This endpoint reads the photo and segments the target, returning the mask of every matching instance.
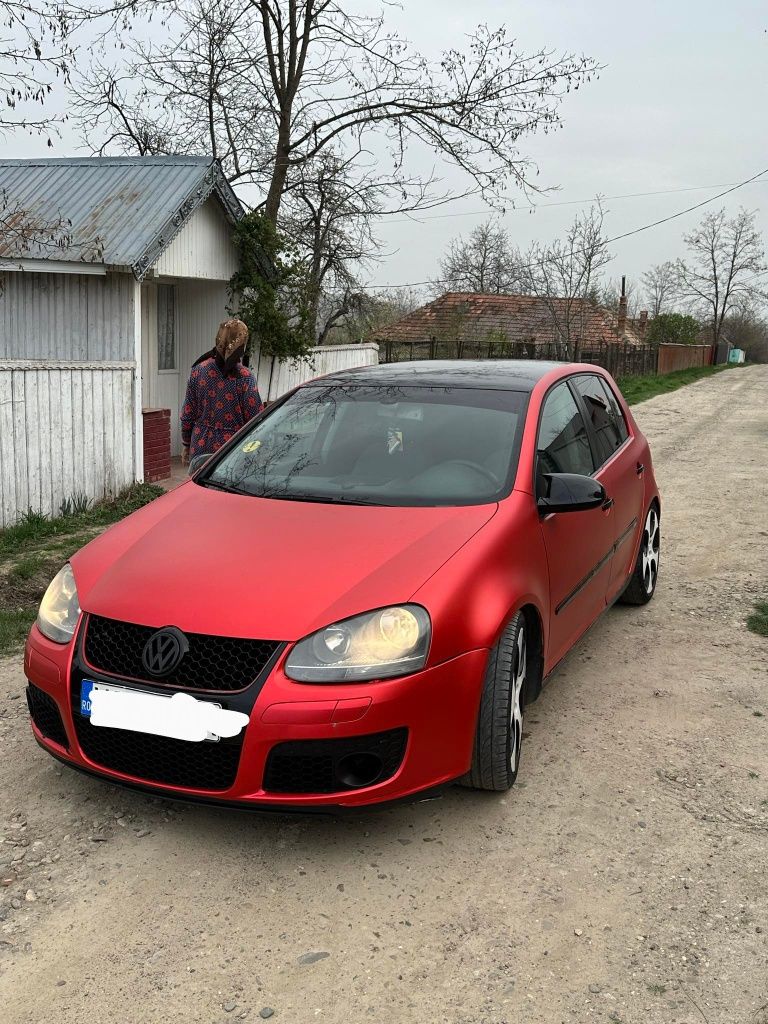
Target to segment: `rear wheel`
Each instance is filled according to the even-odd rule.
[[[633,605],[642,605],[651,600],[655,591],[658,575],[660,560],[660,521],[657,507],[652,504],[647,514],[639,551],[633,573],[627,586],[620,599],[622,603]]]
[[[523,732],[523,717],[530,661],[529,654],[528,632],[524,613],[518,613],[507,626],[499,641],[490,653],[484,681],[471,767],[467,776],[462,780],[465,785],[481,790],[502,791],[509,789],[515,781],[519,765]]]

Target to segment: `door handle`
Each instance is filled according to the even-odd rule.
[[[609,510],[614,504],[614,499],[610,497],[606,497],[603,502],[601,507],[605,511]]]
[[[644,472],[645,467],[642,463],[638,461],[636,467],[636,472],[638,476],[642,476]]]

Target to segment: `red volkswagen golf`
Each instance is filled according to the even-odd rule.
[[[507,361],[401,364],[348,371],[307,383],[252,421],[186,483],[105,532],[76,554],[51,583],[27,642],[25,664],[34,737],[54,757],[81,770],[155,793],[244,805],[321,809],[369,805],[421,793],[454,781],[496,792],[512,786],[519,768],[525,707],[537,698],[545,678],[599,616],[617,599],[640,606],[653,596],[659,565],[659,499],[647,443],[609,375],[591,365]]]

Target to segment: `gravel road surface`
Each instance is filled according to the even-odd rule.
[[[656,598],[648,607],[611,609],[553,676],[529,715],[519,784],[504,797],[453,789],[441,799],[348,819],[277,818],[179,805],[131,794],[64,769],[38,749],[28,730],[20,656],[0,662],[0,1013],[6,1024],[166,1024],[268,1019],[280,1022],[498,1024],[619,1021],[632,1024],[768,1024],[768,641],[746,631],[743,621],[754,600],[768,593],[768,366],[729,371],[635,407],[637,419],[650,438],[663,501],[662,571]]]

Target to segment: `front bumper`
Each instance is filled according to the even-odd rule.
[[[33,625],[25,651],[25,674],[31,684],[54,702],[64,731],[51,728],[46,717],[37,714],[31,725],[37,741],[56,758],[82,770],[110,780],[178,798],[275,809],[324,809],[361,807],[409,797],[457,779],[469,769],[487,650],[474,650],[445,663],[404,678],[368,684],[322,685],[296,684],[282,672],[283,652],[255,697],[248,724],[238,744],[231,784],[170,784],[152,779],[155,748],[145,745],[140,774],[116,770],[99,763],[100,749],[85,742],[82,722],[76,722],[80,678],[84,671],[76,654],[77,642],[64,646],[50,642]],[[286,772],[275,783],[275,757],[297,750],[326,750],[323,741],[348,741],[333,745],[352,751],[373,746],[385,735],[388,755],[398,760],[388,779],[369,785],[342,785],[335,791],[293,793],[285,789]],[[116,732],[124,746],[143,742],[141,734],[91,728],[93,732]],[[193,775],[197,744],[184,744],[184,755]],[[230,694],[217,694],[215,699],[227,708]],[[402,736],[402,747],[397,749],[396,736]],[[201,779],[214,777],[201,770]],[[100,675],[87,670],[89,679]],[[38,701],[48,707],[45,696]]]

